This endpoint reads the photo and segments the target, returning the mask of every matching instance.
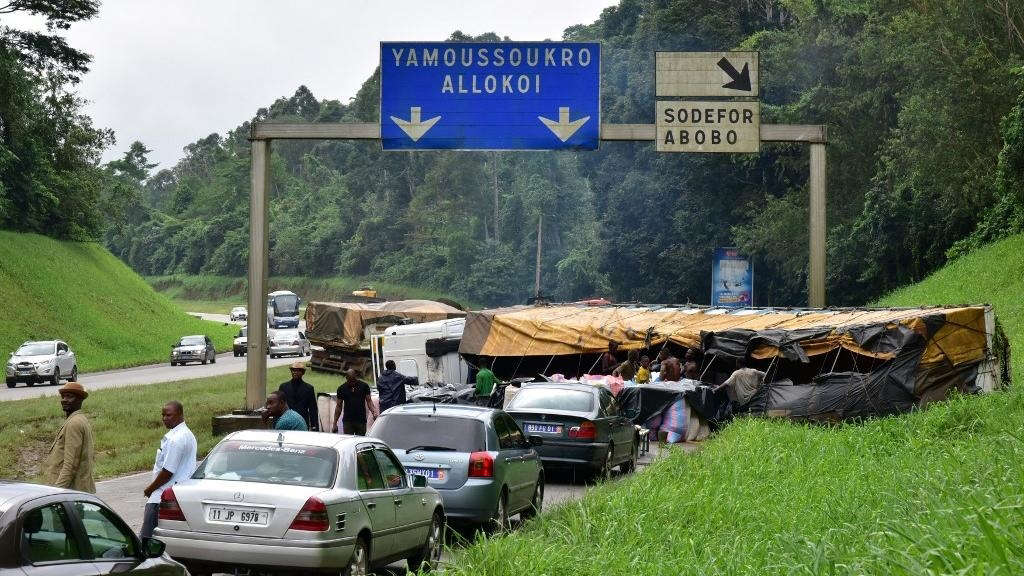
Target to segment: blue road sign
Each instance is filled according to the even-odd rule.
[[[741,254],[737,248],[728,248],[716,248],[713,256],[712,269],[712,288],[711,305],[721,307],[753,307],[753,271],[750,259]]]
[[[526,42],[457,43],[453,42],[383,42],[381,46],[380,118],[382,148],[387,150],[440,149],[507,150],[597,149],[600,130],[600,43]]]

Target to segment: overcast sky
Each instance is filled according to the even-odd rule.
[[[380,41],[445,40],[455,29],[474,35],[490,31],[520,41],[559,40],[566,26],[593,23],[604,8],[617,4],[617,0],[290,0],[104,0],[97,18],[73,25],[66,35],[71,45],[94,56],[91,68],[77,90],[89,103],[86,110],[97,126],[112,128],[118,143],[104,154],[104,161],[119,157],[132,141],[140,140],[153,151],[150,159],[169,169],[182,157],[182,147],[213,132],[224,134],[279,97],[292,95],[299,85],[306,84],[317,98],[348,101],[378,65]],[[28,19],[7,17],[2,22],[21,28],[34,26]]]

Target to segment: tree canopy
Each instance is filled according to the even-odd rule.
[[[420,285],[489,304],[521,303],[532,294],[537,222],[543,215],[542,293],[564,301],[601,295],[619,301],[708,303],[712,253],[717,246],[737,246],[754,257],[758,305],[801,305],[806,302],[808,151],[797,144],[765,144],[758,155],[657,154],[649,143],[604,143],[597,152],[382,152],[377,144],[351,141],[280,141],[272,146],[270,265],[272,274],[327,276],[341,274]],[[655,51],[754,50],[760,52],[762,122],[829,125],[827,290],[830,304],[861,304],[896,286],[922,278],[954,256],[1024,228],[1024,6],[1009,0],[752,0],[622,0],[594,21],[567,28],[564,40],[602,42],[602,122],[653,123]],[[252,122],[377,122],[380,78],[375,72],[351,100],[320,99],[304,86],[255,112],[252,119],[224,135],[211,134],[186,147],[180,163],[154,174],[142,142],[99,171],[94,162],[110,134],[93,129],[65,88],[51,103],[47,80],[66,87],[88,59],[48,57],[55,64],[42,70],[10,33],[0,38],[0,94],[0,223],[64,236],[101,235],[109,248],[142,274],[245,274],[248,248],[249,128]],[[8,6],[76,6],[57,27],[91,15],[92,2],[26,2]],[[54,227],[47,223],[58,207],[78,201],[76,217]],[[503,40],[494,32],[474,37],[455,31],[452,41]],[[41,152],[57,144],[70,150],[63,154]],[[86,205],[102,206],[102,219]]]

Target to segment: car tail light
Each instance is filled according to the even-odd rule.
[[[315,497],[310,497],[296,516],[289,528],[291,530],[314,531],[325,531],[329,529],[329,524],[327,512],[327,508],[324,502]]]
[[[173,488],[166,488],[161,495],[161,500],[158,511],[158,520],[186,521],[182,510],[176,498]]]
[[[584,421],[578,426],[570,427],[568,434],[570,438],[581,439],[587,439],[592,440],[596,439],[597,432],[595,424],[590,421]]]
[[[474,452],[470,454],[468,476],[480,478],[492,478],[494,470],[493,458],[489,452]]]

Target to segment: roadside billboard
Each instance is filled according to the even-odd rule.
[[[752,265],[748,257],[741,255],[738,249],[733,247],[724,247],[715,249],[712,264],[712,278],[711,305],[719,307],[753,307],[753,272]]]

